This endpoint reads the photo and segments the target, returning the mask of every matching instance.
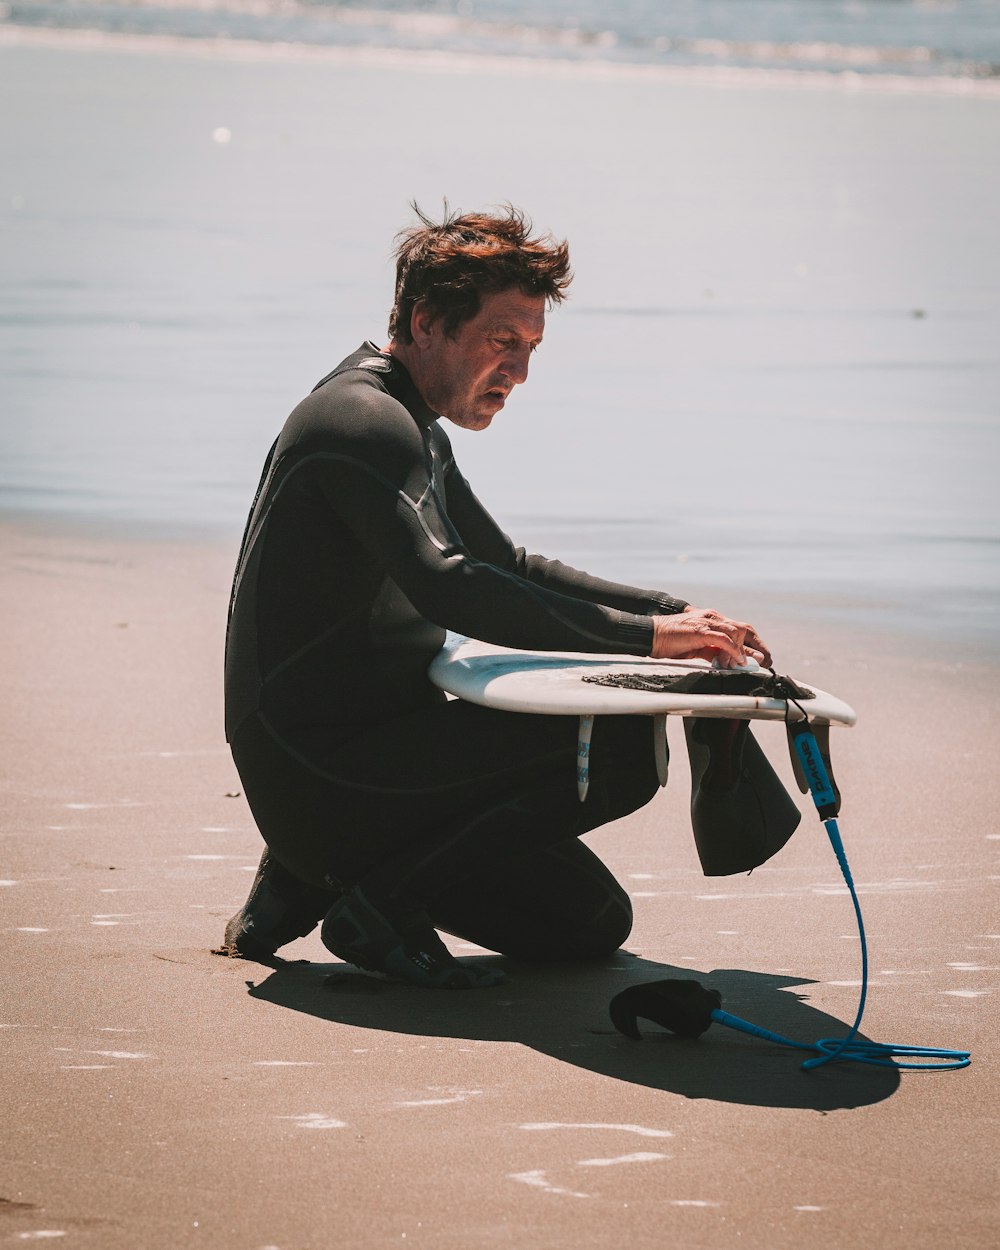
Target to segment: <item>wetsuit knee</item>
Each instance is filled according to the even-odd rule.
[[[489,864],[481,874],[442,895],[433,905],[433,922],[438,928],[521,962],[576,962],[602,959],[614,953],[628,938],[633,921],[630,897],[594,853],[583,843],[575,839],[548,848],[514,865]]]

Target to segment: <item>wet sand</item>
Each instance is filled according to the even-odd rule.
[[[626,951],[596,968],[509,968],[509,983],[496,991],[455,995],[376,983],[355,974],[331,987],[323,979],[342,969],[313,935],[284,951],[295,962],[273,968],[212,956],[226,919],[244,898],[261,848],[222,736],[221,657],[233,543],[126,537],[8,522],[0,526],[1,646],[6,659],[0,924],[5,952],[3,1145],[0,1149],[0,1241],[48,1240],[81,1247],[321,1250],[334,1245],[468,1250],[481,1247],[843,1246],[984,1248],[996,1244],[996,1029],[998,778],[990,747],[997,734],[997,668],[919,654],[911,644],[806,626],[792,604],[733,603],[765,630],[784,669],[844,696],[859,712],[858,727],[834,736],[844,835],[870,934],[872,983],[863,1033],[872,1039],[973,1049],[973,1067],[959,1073],[905,1074],[845,1066],[803,1075],[796,1054],[715,1027],[697,1043],[656,1036],[634,1044],[611,1031],[606,1004],[627,983],[691,975],[721,989],[727,1009],[803,1041],[842,1034],[855,1012],[860,968],[853,916],[820,825],[808,811],[789,847],[749,878],[703,879],[687,824],[688,774],[679,723],[671,723],[672,783],[646,810],[589,838],[633,894],[637,921]],[[783,777],[791,779],[778,726],[759,734]]]

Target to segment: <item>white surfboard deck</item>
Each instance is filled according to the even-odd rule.
[[[613,654],[531,652],[503,647],[449,633],[445,645],[429,666],[429,678],[438,688],[467,701],[502,710],[553,715],[675,715],[737,719],[802,720],[801,713],[783,699],[741,695],[679,693],[624,689],[583,681],[584,676],[624,673],[677,675],[712,668],[706,661],[657,660]],[[809,684],[795,681],[816,695],[803,703],[810,721],[847,726],[855,724],[857,714],[847,703]]]
[[[712,668],[706,661],[657,660],[610,654],[532,652],[503,647],[449,633],[444,646],[429,666],[429,678],[437,687],[463,700],[503,711],[578,716],[577,779],[579,799],[584,802],[588,792],[590,743],[595,715],[653,715],[655,763],[661,786],[666,784],[668,768],[666,717],[672,715],[716,718],[802,721],[804,712],[784,699],[748,695],[679,693],[628,689],[584,681],[583,677],[608,674],[677,675]],[[815,697],[801,701],[812,724],[853,726],[857,715],[847,703],[806,683],[796,682],[811,691]]]

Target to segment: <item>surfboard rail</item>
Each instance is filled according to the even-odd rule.
[[[456,697],[499,710],[552,715],[664,715],[792,721],[803,719],[793,700],[750,695],[644,690],[601,685],[583,679],[604,674],[676,675],[712,669],[705,660],[660,660],[616,654],[524,651],[451,634],[429,667],[429,678],[435,686]],[[804,705],[811,723],[852,726],[858,717],[852,707],[832,694],[796,679],[796,683],[814,695]]]

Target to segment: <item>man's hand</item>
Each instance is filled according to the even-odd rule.
[[[695,659],[716,660],[724,667],[740,666],[748,655],[764,667],[772,667],[772,658],[768,649],[751,625],[730,619],[711,609],[695,608],[689,605],[683,613],[653,617],[654,635],[651,656],[658,659]]]

